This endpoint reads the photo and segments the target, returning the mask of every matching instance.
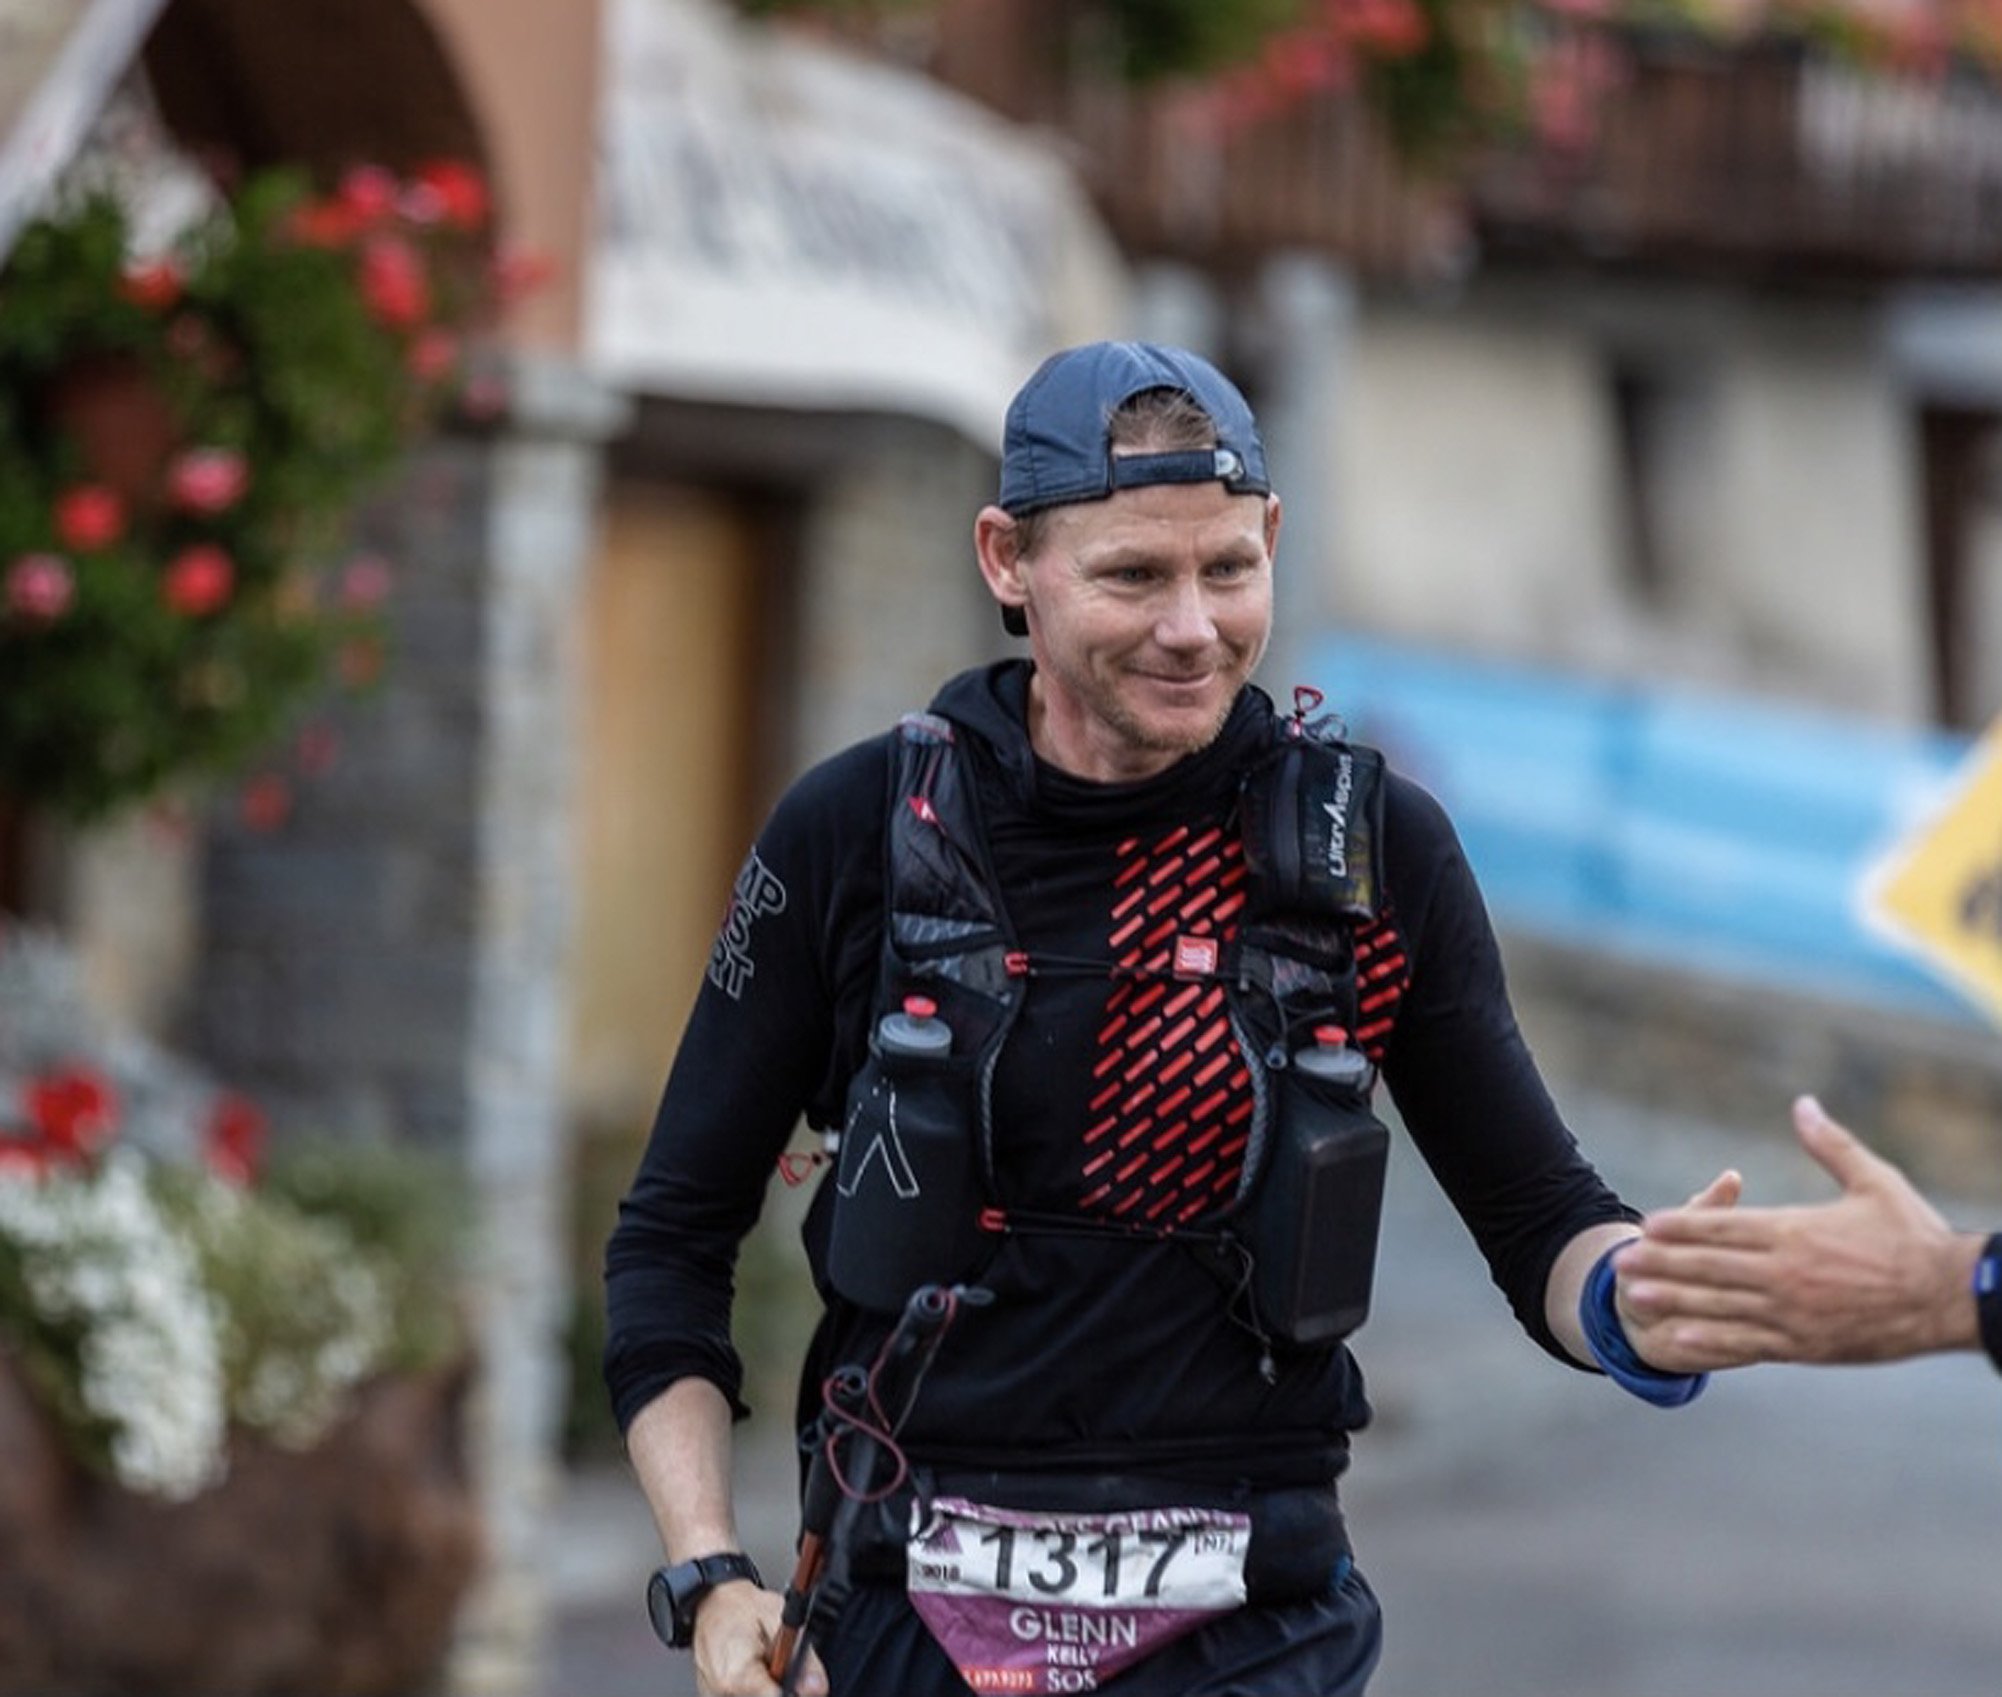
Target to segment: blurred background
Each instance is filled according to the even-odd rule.
[[[918,0],[737,7],[709,0],[0,0],[0,1188],[91,1181],[123,1146],[328,1217],[332,1190],[284,1174],[288,1152],[394,1150],[428,1163],[339,1215],[395,1288],[446,1287],[456,1341],[353,1358],[327,1419],[285,1429],[230,1381],[228,1480],[134,1486],[86,1370],[89,1302],[35,1294],[56,1230],[18,1207],[0,1221],[0,1691],[692,1691],[638,1608],[653,1537],[601,1403],[598,1260],[745,846],[789,778],[1007,648],[970,556],[1008,396],[1053,347],[1128,334],[1202,349],[1250,394],[1286,508],[1270,692],[1307,684],[1453,812],[1502,931],[1519,1012],[1573,1127],[1631,1200],[1668,1201],[1734,1162],[1765,1198],[1821,1193],[1787,1144],[1785,1103],[1810,1088],[1971,1225],[2002,1220],[2002,1049],[1981,1002],[1867,919],[1859,891],[1943,798],[2002,699],[2002,10],[1988,0]],[[1358,1346],[1380,1407],[1349,1491],[1363,1563],[1388,1600],[1383,1693],[1992,1692],[2002,1651],[1991,1573],[2002,1504],[1998,1387],[1975,1359],[1835,1375],[1760,1369],[1671,1420],[1548,1366],[1520,1338],[1422,1169],[1396,1172],[1377,1319]],[[793,1192],[777,1191],[739,1280],[753,1379],[745,1532],[769,1573],[789,1566],[789,1376],[808,1321]],[[1967,979],[2002,978],[2002,805],[1987,865],[1964,866]],[[327,1267],[243,1261],[272,1336],[299,1339]],[[257,1377],[241,1321],[216,1347],[238,1381]],[[71,1224],[77,1266],[109,1253]]]

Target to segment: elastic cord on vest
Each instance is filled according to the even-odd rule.
[[[1988,1237],[1975,1269],[1973,1291],[1977,1306],[1979,1333],[1982,1345],[1998,1372],[2002,1372],[2002,1231]]]
[[[1632,1347],[1618,1314],[1613,1260],[1621,1244],[1600,1256],[1588,1276],[1580,1299],[1579,1316],[1585,1339],[1596,1363],[1616,1385],[1653,1406],[1666,1408],[1681,1407],[1694,1400],[1708,1384],[1708,1374],[1678,1375],[1665,1373],[1646,1364]]]

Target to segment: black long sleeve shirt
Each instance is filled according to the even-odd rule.
[[[801,1113],[819,1129],[839,1127],[877,1008],[891,734],[854,747],[805,774],[779,803],[746,863],[607,1254],[607,1383],[621,1426],[679,1376],[711,1379],[737,1406],[743,1373],[729,1336],[734,1259]],[[1258,1370],[1264,1346],[1236,1315],[1214,1269],[1177,1240],[1011,1235],[981,1278],[999,1300],[962,1318],[947,1337],[904,1434],[914,1456],[989,1467],[1082,1468],[1296,1483],[1340,1470],[1349,1433],[1370,1417],[1359,1370],[1345,1345],[1280,1352],[1272,1381]],[[1542,1311],[1555,1256],[1583,1228],[1632,1215],[1600,1180],[1559,1118],[1515,1024],[1486,911],[1446,815],[1422,789],[1393,775],[1385,804],[1383,920],[1363,937],[1363,1041],[1376,1058],[1408,1132],[1464,1220],[1526,1331],[1563,1360]],[[1013,661],[952,680],[932,707],[960,727],[988,830],[991,858],[1016,936],[1032,958],[1106,961],[1118,953],[1129,886],[1191,841],[1231,848],[1240,775],[1273,738],[1270,701],[1247,689],[1216,743],[1142,783],[1102,786],[1070,777],[1034,757],[1025,728],[1027,665]],[[1102,1211],[1116,1167],[1099,1159],[1094,1059],[1108,1032],[1109,977],[1085,972],[1033,977],[994,1080],[997,1202],[1043,1213]],[[826,1310],[807,1373],[868,1356],[883,1325],[829,1291],[823,1273],[828,1193],[808,1217],[807,1248]]]

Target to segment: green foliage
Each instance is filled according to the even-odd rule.
[[[1108,0],[1102,9],[1119,52],[1118,69],[1136,83],[1209,72],[1255,56],[1260,42],[1273,31],[1295,24],[1305,9],[1300,0],[1236,0],[1222,5],[1213,0]]]
[[[1508,62],[1498,29],[1484,37],[1485,55],[1475,52],[1462,15],[1472,10],[1454,0],[1414,0],[1427,22],[1422,43],[1409,53],[1369,62],[1364,75],[1365,87],[1391,138],[1407,161],[1423,166],[1449,159],[1459,145],[1471,139],[1484,116],[1492,118],[1496,112],[1482,110],[1502,100],[1502,88],[1520,83],[1522,66]]]
[[[384,1361],[391,1369],[416,1371],[446,1363],[464,1348],[464,1323],[460,1302],[466,1245],[466,1180],[450,1161],[397,1145],[322,1142],[292,1147],[275,1159],[262,1182],[264,1190],[309,1219],[332,1222],[377,1269],[391,1320]]]

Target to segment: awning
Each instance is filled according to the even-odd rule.
[[[1009,395],[1052,347],[1111,333],[1122,319],[1126,275],[1115,249],[1053,145],[917,74],[768,26],[748,25],[709,0],[608,0],[598,228],[586,296],[586,357],[601,377],[628,390],[677,398],[803,408],[886,410],[941,419],[991,447]]]
[[[20,229],[85,136],[107,96],[136,55],[165,0],[0,0],[0,258],[4,258]]]

